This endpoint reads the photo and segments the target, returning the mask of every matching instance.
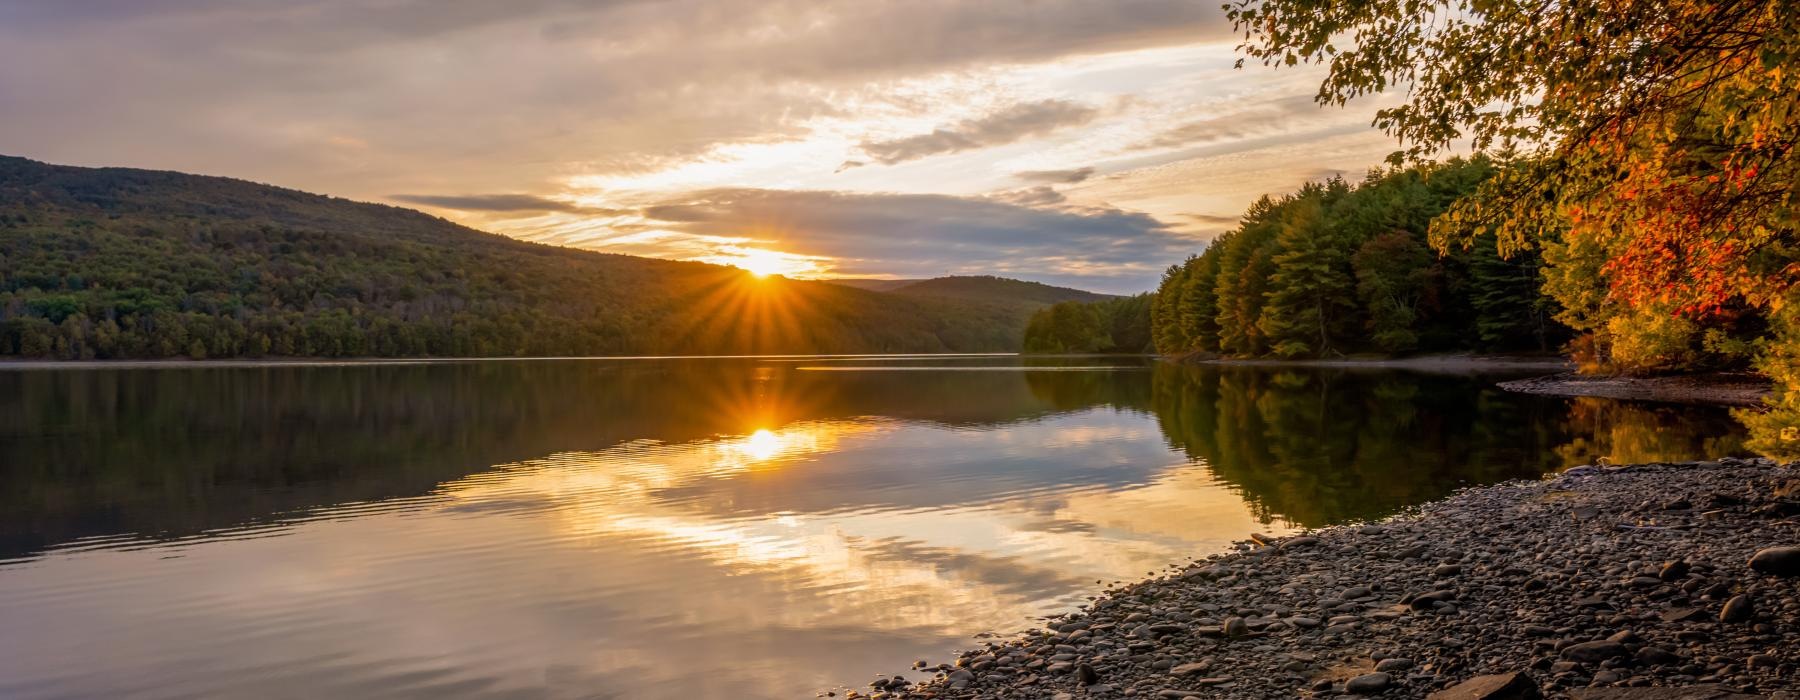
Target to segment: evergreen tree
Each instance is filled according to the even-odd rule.
[[[1290,358],[1342,353],[1344,349],[1338,339],[1343,336],[1346,321],[1355,316],[1355,288],[1345,249],[1323,223],[1325,193],[1320,190],[1303,191],[1300,198],[1285,210],[1276,246],[1281,252],[1273,257],[1274,274],[1268,279],[1267,303],[1257,323],[1274,355]]]
[[[1415,350],[1419,344],[1419,336],[1415,329],[1419,321],[1419,304],[1433,281],[1434,268],[1431,254],[1423,241],[1403,231],[1394,231],[1374,238],[1363,244],[1352,257],[1357,293],[1367,315],[1368,340],[1376,348],[1387,353],[1403,353]]]

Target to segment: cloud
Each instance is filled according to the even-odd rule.
[[[927,277],[948,274],[998,274],[1131,294],[1153,288],[1164,266],[1192,251],[1193,241],[1171,234],[1165,224],[1148,215],[1106,207],[1044,209],[994,197],[961,197],[925,194],[882,194],[729,188],[697,192],[646,207],[642,214],[654,223],[691,236],[722,239],[753,235],[756,245],[835,258],[839,275],[877,274],[904,277]]]
[[[1040,207],[1064,204],[1067,200],[1066,196],[1049,186],[1038,186],[1036,187],[1007,191],[988,196],[995,200],[1026,207]]]
[[[394,194],[388,199],[418,205],[472,212],[582,212],[583,208],[568,202],[527,194],[428,195],[424,194]]]
[[[1229,28],[1217,6],[1183,0],[931,0],[816,3],[772,0],[323,0],[244,2],[237,0],[95,0],[80,2],[0,2],[0,89],[9,106],[0,149],[58,162],[135,165],[227,174],[352,196],[426,190],[503,191],[568,172],[629,172],[650,163],[702,157],[715,147],[800,133],[809,119],[843,114],[844,104],[892,98],[896,82],[1091,55],[1224,39]],[[352,140],[371,145],[364,150],[333,147]]]
[[[1018,104],[981,117],[964,120],[928,133],[886,141],[863,142],[859,148],[877,162],[890,165],[931,156],[1004,145],[1054,132],[1061,129],[1086,124],[1099,115],[1099,110],[1087,105],[1064,100],[1045,100]]]
[[[1217,226],[1235,226],[1241,221],[1242,217],[1237,215],[1220,215],[1200,213],[1184,213],[1182,217],[1204,225]]]
[[[1024,171],[1013,174],[1015,178],[1030,182],[1038,182],[1054,184],[1073,184],[1082,182],[1093,176],[1097,170],[1090,166],[1075,169],[1059,170]]]
[[[1290,95],[1240,107],[1223,114],[1186,122],[1131,146],[1135,150],[1146,150],[1172,148],[1291,132],[1295,130],[1297,121],[1320,117],[1321,109],[1310,95]]]

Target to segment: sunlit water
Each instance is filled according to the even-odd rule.
[[[1184,368],[1138,360],[903,357],[503,362],[338,366],[3,370],[0,381],[0,697],[411,697],[792,698],[902,672],[917,658],[943,660],[984,632],[1012,632],[1079,605],[1104,585],[1219,550],[1244,536],[1381,516],[1468,484],[1523,477],[1591,460],[1684,459],[1737,451],[1742,433],[1723,411],[1521,396],[1491,389],[1494,379],[1372,372]]]

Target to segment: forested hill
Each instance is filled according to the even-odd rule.
[[[471,229],[411,210],[322,196],[226,178],[118,168],[75,168],[0,156],[0,356],[64,358],[458,356],[946,351],[1015,350],[1033,305],[932,296],[885,294],[820,282],[754,278],[734,268],[615,255],[530,243]]]
[[[882,280],[854,279],[832,280],[837,284],[903,295],[989,301],[1020,302],[1036,305],[1046,305],[1070,301],[1095,302],[1116,298],[1110,295],[1028,281],[992,276],[948,276],[921,280]]]
[[[1109,295],[1033,282],[990,276],[949,276],[918,281],[892,290],[896,294],[918,296],[980,300],[990,299],[1026,302],[1039,305],[1045,305],[1069,301],[1094,302],[1115,298]]]

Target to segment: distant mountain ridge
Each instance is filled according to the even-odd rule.
[[[346,200],[228,178],[122,168],[79,168],[0,156],[0,356],[61,358],[455,356],[993,351],[1017,350],[1027,318],[1041,304],[1004,295],[984,299],[954,282],[946,293],[880,293],[827,282],[753,278],[737,268],[627,256],[532,243],[483,232],[405,208]],[[979,283],[997,289],[1036,289],[1011,280]]]
[[[1092,302],[1118,298],[1117,296],[1023,280],[986,275],[978,276],[952,276],[924,279],[831,279],[826,281],[842,285],[901,295],[1018,302],[1046,305],[1069,301]]]

